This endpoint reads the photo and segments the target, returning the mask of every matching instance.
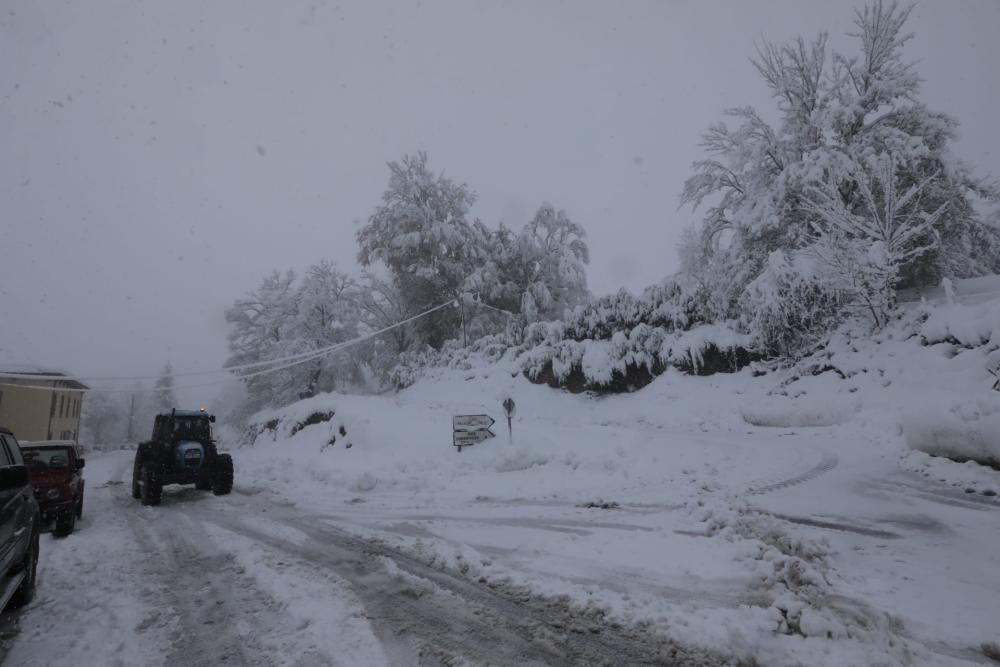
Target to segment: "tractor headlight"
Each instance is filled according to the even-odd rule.
[[[50,500],[54,500],[59,499],[61,495],[59,489],[54,489],[47,490],[45,497]]]

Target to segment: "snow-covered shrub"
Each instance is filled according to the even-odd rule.
[[[749,333],[755,347],[767,353],[785,357],[793,357],[814,347],[836,326],[842,315],[843,297],[822,278],[813,258],[800,252],[773,251],[769,257],[767,267],[745,290],[740,300],[740,322]]]
[[[616,392],[632,391],[646,385],[670,365],[687,372],[705,375],[717,372],[733,372],[748,364],[757,355],[750,350],[748,337],[725,325],[707,325],[684,331],[699,322],[693,296],[695,288],[681,280],[671,279],[659,285],[649,288],[638,298],[624,290],[577,309],[563,322],[536,323],[527,327],[520,347],[522,370],[530,380],[576,391],[586,390]]]
[[[574,391],[626,392],[635,390],[647,384],[665,369],[661,354],[666,335],[663,330],[644,324],[640,324],[628,332],[621,331],[614,333],[610,340],[587,339],[580,341],[565,339],[555,342],[547,342],[527,351],[521,358],[522,369],[529,379],[555,387],[561,387]]]
[[[747,365],[757,357],[751,351],[751,337],[737,332],[727,325],[710,323],[679,334],[672,338],[666,338],[661,353],[661,357],[680,370],[697,375],[708,375],[718,372],[735,372]]]
[[[685,329],[693,324],[692,287],[680,279],[669,279],[661,284],[650,286],[638,297],[623,289],[613,295],[602,297],[585,306],[576,308],[561,325],[562,336],[579,341],[590,339],[603,340],[612,338],[616,332],[629,331],[642,324],[667,330]]]

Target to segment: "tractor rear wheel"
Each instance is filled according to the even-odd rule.
[[[156,506],[160,504],[162,492],[162,482],[151,465],[147,464],[142,466],[141,475],[141,500],[143,505]]]
[[[227,454],[219,454],[216,459],[212,480],[212,492],[217,496],[229,494],[232,490],[234,474],[233,462],[231,456]]]

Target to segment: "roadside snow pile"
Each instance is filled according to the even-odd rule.
[[[321,496],[343,495],[346,502],[365,492],[407,494],[417,503],[437,501],[443,494],[468,503],[478,496],[523,497],[542,493],[569,493],[575,502],[609,491],[631,480],[658,480],[669,462],[658,442],[650,442],[645,432],[631,429],[631,412],[620,425],[608,415],[598,420],[580,418],[594,411],[595,399],[567,394],[532,384],[504,363],[473,369],[430,368],[417,386],[396,394],[375,396],[323,394],[280,409],[262,411],[253,417],[234,455],[241,470],[236,479],[257,479],[258,485],[288,486]],[[494,437],[458,452],[453,444],[452,417],[460,415],[492,415]],[[511,439],[501,403],[509,396],[517,398]],[[648,411],[639,405],[639,418]]]
[[[989,497],[994,497],[1000,494],[1000,472],[990,467],[969,460],[959,464],[948,458],[930,455],[921,451],[911,450],[901,455],[899,464],[902,468],[918,473],[931,480],[951,485],[969,494],[974,493]]]
[[[973,461],[1000,469],[1000,395],[995,401],[982,400],[954,405],[949,408],[923,409],[911,412],[904,423],[904,434],[908,445],[913,449],[933,455],[946,457],[959,462]]]
[[[789,428],[814,427],[823,427],[837,425],[847,421],[860,410],[860,406],[856,404],[839,405],[835,403],[828,405],[795,401],[789,401],[782,404],[770,403],[761,405],[745,406],[740,410],[743,419],[746,423],[760,427]]]
[[[749,564],[770,598],[770,611],[777,633],[836,638],[851,636],[845,625],[831,614],[822,612],[832,588],[826,578],[829,544],[789,533],[779,520],[751,507],[747,502],[734,497],[721,497],[707,492],[688,503],[689,512],[705,525],[706,535],[730,542],[747,541],[750,547],[739,559]]]
[[[996,338],[995,343],[1000,345],[1000,307],[995,302],[978,306],[970,306],[955,304],[940,306],[932,311],[921,327],[920,334],[925,344],[930,345],[945,342],[961,345],[970,348],[981,346]]]
[[[744,547],[735,559],[749,568],[764,596],[766,607],[762,611],[774,634],[785,639],[771,644],[759,641],[742,651],[765,664],[910,664],[914,653],[921,649],[906,639],[902,620],[888,613],[877,610],[839,591],[840,578],[830,565],[832,550],[827,539],[815,540],[790,529],[789,524],[749,505],[738,497],[706,492],[687,504],[689,513],[704,524],[706,537]],[[746,609],[748,619],[756,614],[753,607]]]
[[[281,408],[263,410],[252,417],[242,436],[241,444],[252,445],[262,438],[269,438],[274,442],[292,440],[301,433],[300,439],[306,439],[311,442],[319,443],[321,448],[337,444],[339,437],[343,442],[345,447],[350,448],[351,444],[347,439],[347,430],[342,420],[336,419],[336,410],[329,400],[329,395],[319,395]],[[321,428],[310,428],[318,425]]]

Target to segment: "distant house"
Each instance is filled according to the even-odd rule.
[[[69,376],[63,371],[0,360],[0,424],[10,429],[18,439],[26,441],[57,440],[77,441],[79,436],[81,405],[84,392],[90,388],[74,379],[57,379],[53,376]]]

